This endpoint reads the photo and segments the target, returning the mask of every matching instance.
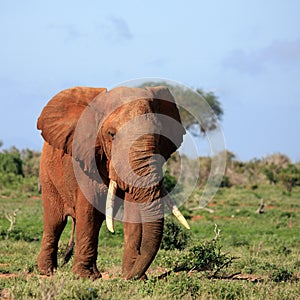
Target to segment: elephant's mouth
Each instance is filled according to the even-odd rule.
[[[117,190],[118,186],[117,182],[113,180],[110,180],[108,192],[106,202],[106,225],[109,231],[114,232],[114,226],[113,215],[114,203]],[[174,215],[182,225],[188,229],[190,229],[190,227],[187,221],[180,211],[179,210],[175,203],[168,194],[165,190],[165,189],[162,185],[162,192],[164,196],[160,199],[158,200],[161,205],[161,199],[166,204]],[[161,214],[158,214],[158,219],[161,218]],[[147,206],[147,203],[144,204]]]

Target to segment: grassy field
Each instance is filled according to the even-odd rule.
[[[125,281],[121,279],[121,272],[123,235],[121,223],[117,223],[115,235],[109,234],[105,227],[101,228],[98,262],[98,266],[103,275],[103,279],[92,281],[85,279],[79,279],[70,272],[72,262],[59,269],[54,277],[44,277],[39,275],[36,264],[36,259],[40,247],[42,232],[42,207],[40,196],[27,193],[21,194],[17,191],[1,190],[0,202],[0,292],[2,299],[281,299],[300,299],[300,187],[295,188],[291,195],[286,194],[283,189],[277,186],[267,185],[249,188],[235,187],[220,189],[208,208],[214,211],[200,210],[190,212],[191,236],[190,245],[207,240],[211,241],[215,235],[214,231],[216,223],[221,231],[219,241],[222,253],[235,257],[232,263],[223,269],[222,278],[209,278],[206,272],[172,272],[162,280],[157,277],[170,269],[170,261],[181,256],[183,252],[160,250],[148,273],[150,279],[146,282],[136,281]],[[60,249],[64,250],[71,228],[69,223],[63,234],[60,244]],[[265,205],[263,214],[256,214],[262,197]],[[9,218],[13,218],[15,212],[16,221],[11,229]]]

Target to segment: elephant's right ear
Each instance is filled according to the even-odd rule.
[[[72,152],[72,145],[74,133],[77,123],[81,115],[90,102],[99,94],[107,90],[104,88],[74,87],[61,92],[52,98],[44,108],[37,122],[37,128],[41,130],[41,134],[46,142],[47,142],[52,146],[59,149],[64,150],[64,152],[71,154]]]

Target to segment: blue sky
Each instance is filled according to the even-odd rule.
[[[248,160],[279,152],[285,153],[294,161],[300,161],[299,121],[300,102],[300,2],[296,0],[211,1],[192,0],[188,1],[102,1],[98,0],[78,1],[33,1],[0,1],[0,33],[1,37],[0,58],[0,137],[6,149],[13,145],[23,148],[41,149],[42,140],[36,128],[36,120],[45,103],[60,90],[76,85],[113,87],[123,81],[141,77],[161,77],[178,81],[192,87],[215,92],[224,108],[222,125],[228,149],[236,154],[239,159]]]

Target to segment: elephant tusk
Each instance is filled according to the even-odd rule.
[[[182,225],[188,229],[190,229],[190,226],[185,218],[179,210],[174,201],[168,196],[166,196],[165,199],[167,205],[173,214],[178,220]]]
[[[117,187],[117,183],[115,181],[111,180],[110,181],[109,186],[106,203],[106,225],[109,231],[113,233],[114,233],[113,210],[114,206],[114,198],[116,194]]]

